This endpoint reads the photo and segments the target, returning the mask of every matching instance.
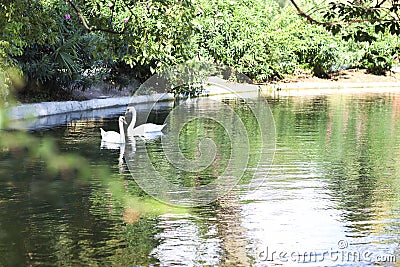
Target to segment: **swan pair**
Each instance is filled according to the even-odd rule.
[[[125,114],[132,113],[132,118],[131,122],[128,127],[127,132],[128,137],[139,136],[144,136],[148,133],[160,133],[165,126],[165,124],[161,125],[150,123],[143,124],[138,126],[139,127],[134,128],[136,121],[136,111],[134,107],[129,107]],[[127,123],[124,116],[119,116],[119,133],[114,131],[104,131],[101,127],[100,130],[101,130],[102,142],[117,143],[121,143],[119,144],[125,143],[125,134],[123,125]]]

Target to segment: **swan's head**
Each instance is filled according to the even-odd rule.
[[[128,113],[131,113],[135,115],[136,113],[136,111],[134,107],[133,106],[129,106],[131,107],[128,107],[125,113],[126,116]]]
[[[121,122],[125,124],[127,124],[127,123],[124,116],[120,116],[119,118],[119,122]]]

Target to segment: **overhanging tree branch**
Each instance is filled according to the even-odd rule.
[[[315,19],[310,15],[304,12],[297,4],[295,0],[289,0],[295,8],[299,15],[307,20],[308,22],[319,25],[327,26],[342,25],[346,25],[358,23],[374,23],[381,22],[379,23],[392,22],[399,22],[400,20],[397,12],[389,11],[394,14],[386,14],[386,16],[391,16],[391,18],[384,18],[380,17],[367,19],[361,18],[354,18],[349,20],[337,21],[322,21]],[[369,11],[374,9],[377,10],[391,10],[389,8],[381,6],[388,0],[383,0],[375,4],[377,5],[370,7],[366,7],[364,11]],[[362,8],[362,7],[355,5],[350,5],[353,7]],[[396,17],[392,16],[396,14]]]
[[[74,4],[72,0],[66,0],[66,2],[68,2],[74,10],[85,29],[89,32],[99,31],[114,34],[124,34],[125,32],[125,27],[120,31],[112,30],[114,29],[102,28],[90,27],[81,12],[79,8]],[[132,13],[130,9],[128,8],[131,14],[131,15],[128,20],[130,20]]]
[[[308,15],[300,9],[296,2],[294,0],[290,0],[290,1],[297,11],[300,16],[304,18],[308,21],[312,23],[320,25],[324,25],[326,23],[318,21],[314,19],[309,15]]]

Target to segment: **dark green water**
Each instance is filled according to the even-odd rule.
[[[246,173],[243,182],[226,196],[207,206],[195,208],[173,208],[151,199],[136,184],[124,160],[120,161],[120,149],[100,149],[100,128],[117,130],[117,118],[103,119],[87,119],[49,129],[31,132],[38,138],[55,138],[61,152],[80,154],[90,163],[91,171],[106,168],[106,172],[92,171],[90,178],[82,179],[72,172],[48,173],[44,160],[30,160],[26,152],[9,150],[5,145],[0,153],[0,266],[269,266],[375,266],[396,266],[400,260],[400,92],[395,93],[339,94],[298,97],[276,97],[268,99],[275,120],[277,141],[274,162],[270,169],[258,170],[254,179],[265,179],[263,185],[251,190],[246,187],[250,175]],[[140,168],[141,158],[148,152],[159,170],[169,174],[171,181],[193,187],[211,180],[227,165],[223,162],[231,153],[226,133],[219,125],[207,120],[195,122],[183,129],[180,147],[187,158],[196,156],[194,135],[212,138],[218,145],[218,160],[199,176],[173,171],[163,155],[160,138],[145,141],[137,139],[132,157],[137,164],[138,173],[147,171]],[[254,121],[249,111],[239,101],[227,101],[243,118],[247,127],[252,127]],[[255,130],[250,139],[252,157],[249,163],[249,170],[253,168],[260,141]],[[161,123],[170,111],[166,108],[152,115],[150,121]],[[133,145],[127,144],[125,154]]]

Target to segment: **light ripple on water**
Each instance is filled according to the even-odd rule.
[[[370,251],[378,255],[394,255],[399,258],[400,206],[399,200],[400,154],[400,94],[382,94],[364,95],[301,97],[282,97],[270,104],[276,119],[277,133],[277,147],[273,166],[249,166],[248,171],[255,172],[255,180],[263,183],[251,189],[245,182],[215,203],[180,214],[143,214],[135,225],[124,222],[121,214],[125,208],[122,202],[110,203],[102,199],[104,187],[120,182],[126,184],[133,181],[129,173],[118,165],[119,150],[100,150],[99,128],[116,129],[116,118],[104,120],[89,119],[33,134],[56,137],[62,151],[74,151],[85,156],[94,168],[111,166],[111,176],[105,181],[93,176],[88,182],[45,175],[43,162],[13,162],[6,150],[0,156],[1,179],[0,196],[1,214],[0,249],[10,266],[41,265],[111,265],[130,266],[134,265],[189,266],[215,265],[224,266],[297,266],[298,262],[264,261],[259,253],[266,248],[277,251],[316,252],[319,257],[324,250],[337,249],[339,242],[347,242],[345,252]],[[162,148],[158,139],[137,143],[134,161],[141,172],[140,160],[146,147],[157,159],[161,159]],[[306,262],[305,266],[354,266],[354,262],[325,261],[320,263]],[[134,196],[146,200],[145,194],[136,187],[128,187],[124,197]],[[359,266],[369,266],[375,263],[363,261],[355,264]],[[185,149],[191,150],[191,144],[185,144]]]

